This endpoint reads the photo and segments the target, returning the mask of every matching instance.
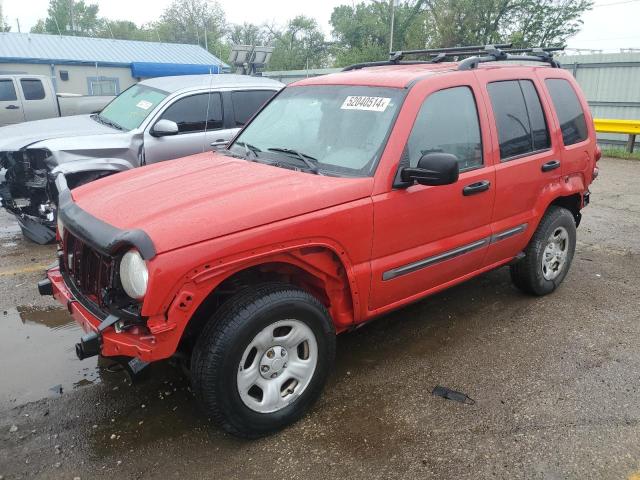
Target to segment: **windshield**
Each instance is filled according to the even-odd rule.
[[[387,136],[404,95],[402,89],[356,86],[310,86],[288,87],[264,108],[260,113],[241,133],[230,148],[232,153],[244,156],[250,160],[291,164],[302,169],[311,169],[309,163],[314,164],[318,172],[349,176],[368,176],[373,173]]]
[[[119,95],[104,108],[98,116],[98,121],[102,120],[118,128],[125,130],[131,130],[139,127],[144,120],[155,108],[159,103],[167,97],[169,93],[161,90],[139,84],[136,84],[131,87]]]

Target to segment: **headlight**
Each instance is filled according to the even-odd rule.
[[[61,242],[64,238],[64,225],[59,215],[57,217],[57,229]]]
[[[142,299],[146,293],[148,281],[148,270],[145,262],[137,250],[131,250],[124,254],[120,263],[120,278],[122,286],[127,295],[135,299]]]

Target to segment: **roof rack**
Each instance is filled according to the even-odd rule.
[[[494,46],[489,45],[484,48],[483,55],[475,56],[467,58],[460,62],[458,66],[458,70],[469,70],[477,67],[481,63],[501,61],[530,61],[547,63],[554,68],[562,68],[560,63],[553,58],[553,52],[564,50],[564,47],[532,48],[508,49],[502,50]]]
[[[341,71],[349,71],[369,67],[392,65],[428,64],[440,63],[449,58],[468,57],[461,61],[458,67],[459,70],[467,70],[476,68],[479,63],[509,60],[514,61],[533,61],[549,63],[553,67],[559,68],[561,64],[552,58],[552,52],[564,50],[564,47],[535,48],[511,48],[512,44],[507,44],[464,46],[434,49],[407,50],[390,52],[390,57],[388,61],[366,62],[347,66]],[[430,57],[430,60],[419,60],[403,61],[406,55],[419,55]]]

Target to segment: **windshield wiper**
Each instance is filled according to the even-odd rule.
[[[92,117],[98,121],[98,122],[116,129],[123,131],[127,130],[126,129],[118,124],[103,117],[99,114],[96,114]]]
[[[269,151],[279,152],[291,155],[300,160],[309,168],[309,170],[315,174],[319,173],[317,165],[317,159],[309,155],[301,153],[296,150],[287,148],[268,148]]]
[[[258,157],[258,152],[262,151],[257,147],[251,144],[244,142],[240,141],[236,141],[235,144],[244,147],[245,151],[245,158],[247,158],[249,154],[250,151],[257,160]]]

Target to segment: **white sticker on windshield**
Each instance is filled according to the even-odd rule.
[[[385,111],[391,100],[391,98],[382,97],[360,96],[347,96],[340,109],[361,110],[382,112]]]
[[[142,100],[136,104],[136,108],[137,107],[144,110],[148,110],[153,104],[153,103],[146,100]]]

